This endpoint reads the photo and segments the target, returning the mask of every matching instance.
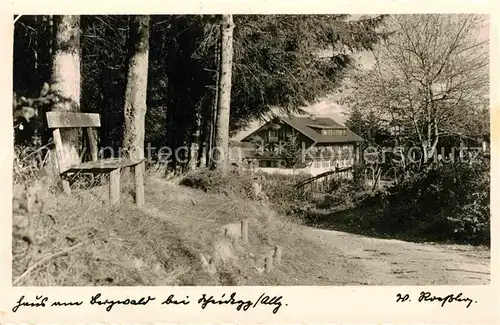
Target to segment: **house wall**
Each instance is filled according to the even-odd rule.
[[[315,169],[316,168],[333,168],[337,167],[341,168],[350,166],[354,165],[355,160],[356,156],[356,148],[355,144],[351,143],[346,143],[342,144],[319,144],[315,145],[316,154],[320,158],[312,162]]]
[[[355,161],[356,147],[354,143],[341,143],[317,144],[312,148],[313,141],[286,123],[269,122],[260,129],[255,132],[250,138],[259,139],[264,146],[257,145],[257,155],[261,155],[261,159],[260,166],[255,166],[256,169],[271,173],[292,174],[302,172],[315,175],[331,170],[337,167],[341,168],[353,166]],[[298,169],[286,168],[279,168],[275,161],[274,165],[270,162],[264,161],[262,152],[265,151],[271,152],[277,149],[280,143],[287,143],[289,140],[288,135],[296,135],[297,144],[299,148],[308,149],[312,150],[311,155],[317,156],[311,161],[307,167]],[[278,124],[279,128],[273,129]]]

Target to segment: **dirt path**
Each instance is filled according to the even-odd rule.
[[[304,236],[316,242],[326,249],[338,251],[357,267],[359,267],[349,280],[352,284],[387,285],[478,285],[489,284],[490,278],[490,251],[483,248],[478,248],[456,245],[445,245],[419,244],[401,241],[370,238],[341,232],[307,227],[303,227],[302,232]],[[326,271],[326,273],[337,272],[333,268]],[[325,274],[330,277],[335,274]]]

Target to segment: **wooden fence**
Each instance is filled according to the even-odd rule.
[[[353,178],[353,167],[339,168],[320,174],[302,181],[295,185],[296,188],[301,188],[306,187],[306,191],[310,193],[313,199],[320,199],[324,197],[326,192],[330,189],[334,181],[338,181]],[[381,169],[377,170],[372,167],[368,167],[364,172],[366,185],[372,189],[384,187],[388,187],[394,184],[394,179],[390,177],[387,173],[383,175]]]

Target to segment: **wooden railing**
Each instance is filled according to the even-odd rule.
[[[329,176],[338,173],[348,172],[353,170],[353,166],[348,166],[350,167],[340,168],[336,168],[333,170],[322,173],[315,176],[307,179],[300,182],[295,185],[296,188],[299,188],[315,181]]]

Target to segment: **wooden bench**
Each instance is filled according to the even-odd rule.
[[[109,173],[110,177],[109,188],[109,195],[110,203],[116,206],[120,201],[120,172],[122,168],[127,167],[134,169],[135,181],[135,197],[136,203],[141,209],[144,205],[144,159],[137,160],[120,158],[102,159],[98,159],[97,146],[97,142],[92,128],[96,128],[100,127],[100,114],[64,112],[47,112],[46,115],[48,127],[53,130],[53,141],[55,145],[59,171],[62,181],[63,191],[68,194],[71,193],[68,177],[70,175],[80,173],[87,173],[98,174]],[[67,151],[67,147],[61,136],[60,128],[85,128],[89,140],[89,144],[92,161],[86,162],[81,162],[80,158],[72,157]]]

